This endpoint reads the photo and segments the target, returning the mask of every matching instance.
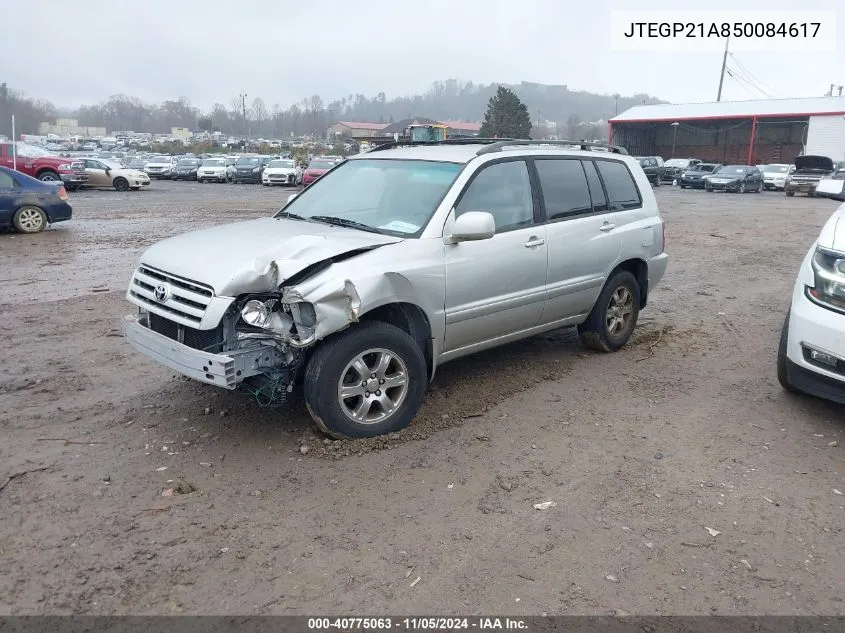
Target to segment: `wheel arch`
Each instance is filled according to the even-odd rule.
[[[426,313],[420,306],[409,302],[398,301],[380,305],[359,316],[359,322],[378,321],[388,323],[402,330],[413,338],[424,354],[430,380],[434,376],[434,353],[431,323]]]
[[[61,179],[58,169],[48,166],[42,166],[36,170],[35,174],[35,178],[39,179],[45,173],[49,172],[57,175]]]
[[[640,288],[640,308],[645,307],[647,303],[648,289],[648,265],[644,260],[637,258],[633,258],[621,262],[613,269],[608,277],[609,280],[617,271],[624,270],[630,272],[636,279]]]

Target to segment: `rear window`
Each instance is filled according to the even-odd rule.
[[[595,162],[604,183],[612,210],[623,210],[641,207],[642,202],[639,191],[630,172],[625,164],[619,161],[601,160]]]
[[[568,217],[592,212],[592,207],[589,186],[580,159],[537,159],[535,163],[539,178],[546,211],[546,218],[550,221],[559,220]]]

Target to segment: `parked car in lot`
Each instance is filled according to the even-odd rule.
[[[197,174],[197,181],[201,184],[208,181],[221,182],[225,183],[228,179],[227,170],[227,161],[223,158],[208,158],[203,160]]]
[[[689,188],[705,188],[706,178],[722,167],[722,165],[717,163],[699,163],[683,172],[677,181],[682,189]]]
[[[13,170],[15,163],[17,171],[45,182],[63,182],[67,190],[73,190],[84,184],[88,177],[85,172],[83,165],[77,160],[65,157],[60,157],[36,146],[25,143],[18,142],[14,145],[10,142],[0,143],[0,165]]]
[[[438,364],[563,326],[577,326],[586,346],[610,353],[629,341],[642,308],[665,272],[664,229],[653,190],[635,159],[619,153],[559,149],[523,142],[500,142],[383,147],[347,160],[291,199],[275,216],[215,227],[168,238],[143,252],[125,295],[140,311],[123,319],[125,337],[136,350],[191,378],[221,387],[259,389],[281,402],[293,388],[301,388],[311,416],[324,431],[336,437],[369,437],[403,429],[415,417]]]
[[[300,184],[302,180],[302,169],[296,165],[293,159],[277,159],[269,162],[262,174],[262,184],[266,186],[281,185],[295,186]]]
[[[334,162],[321,159],[315,159],[310,161],[302,176],[302,184],[306,186],[311,184],[327,172],[336,166]]]
[[[660,186],[663,178],[664,164],[662,157],[652,156],[647,157],[636,157],[648,179],[654,186]]]
[[[839,169],[833,174],[823,177],[818,183],[815,190],[815,196],[829,198],[840,201],[845,201],[845,169]]]
[[[762,174],[757,167],[748,165],[729,165],[723,166],[704,178],[706,191],[724,191],[738,193],[755,192],[760,193],[763,187],[763,179]]]
[[[145,167],[145,171],[150,178],[161,179],[172,179],[177,165],[177,158],[173,156],[153,156],[148,161]]]
[[[145,171],[146,164],[148,163],[148,159],[144,158],[131,158],[125,164],[126,168],[131,169],[142,171]]]
[[[811,246],[801,265],[793,291],[791,305],[782,330],[777,360],[777,374],[780,384],[789,391],[799,392],[845,404],[845,205],[841,205],[824,226],[817,241]]]
[[[178,161],[172,176],[172,180],[197,180],[198,169],[202,161],[196,158],[183,158]]]
[[[702,162],[702,161],[698,159],[682,158],[684,159],[674,158],[664,162],[663,179],[664,182],[673,182],[679,179],[683,172],[694,167]]]
[[[794,196],[796,192],[806,193],[810,198],[814,195],[817,184],[822,178],[835,172],[835,166],[832,159],[826,156],[810,155],[804,155],[794,158],[794,170],[788,174],[784,186],[785,196]]]
[[[82,160],[89,179],[85,186],[92,187],[104,187],[113,188],[119,191],[139,190],[150,185],[150,179],[144,171],[122,167],[119,163],[110,160],[87,158]]]
[[[769,190],[783,190],[787,177],[794,166],[787,164],[769,164],[758,167],[763,175],[763,181],[764,189]]]
[[[258,156],[243,156],[235,162],[232,178],[232,182],[236,184],[244,182],[247,183],[260,183],[264,169],[269,161],[266,157]]]
[[[22,233],[34,233],[41,232],[50,224],[71,219],[72,211],[64,185],[57,181],[42,181],[12,169],[0,166],[0,228],[13,228]]]

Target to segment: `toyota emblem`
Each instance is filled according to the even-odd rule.
[[[165,302],[169,298],[170,294],[170,289],[168,285],[164,284],[159,284],[154,291],[154,296],[156,301],[160,303]]]

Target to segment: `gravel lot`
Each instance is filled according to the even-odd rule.
[[[439,373],[417,422],[397,439],[332,443],[318,435],[301,406],[282,411],[260,407],[247,396],[192,383],[130,351],[118,332],[118,319],[133,310],[122,296],[138,254],[150,243],[185,230],[264,215],[278,208],[287,192],[257,186],[158,182],[138,194],[98,191],[73,193],[74,219],[35,236],[0,233],[0,326],[7,350],[0,371],[0,486],[0,612],[8,614],[337,613],[553,614],[843,614],[845,495],[844,408],[781,392],[774,370],[777,342],[798,264],[836,203],[773,193],[734,195],[661,188],[656,191],[668,224],[669,271],[642,316],[633,344],[613,356],[586,352],[566,330],[446,365]],[[532,506],[543,500],[558,504],[543,511]]]

